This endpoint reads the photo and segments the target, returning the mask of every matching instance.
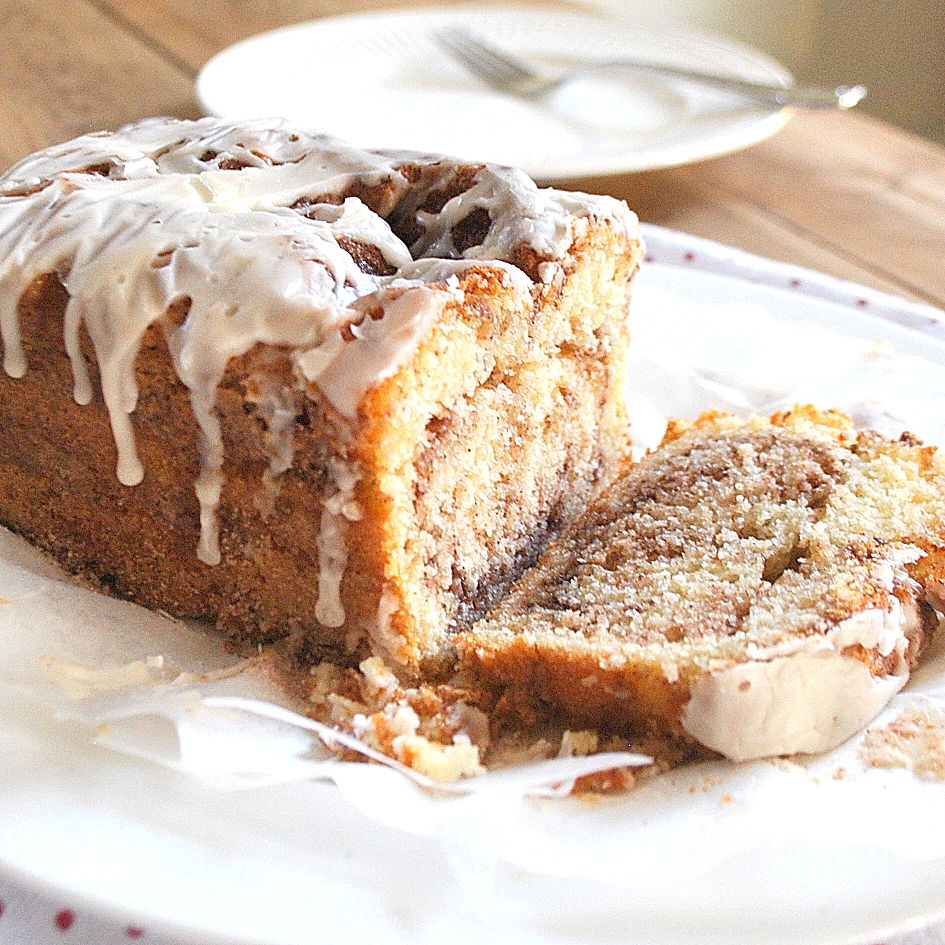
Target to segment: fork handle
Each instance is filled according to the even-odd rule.
[[[603,69],[619,69],[642,73],[673,77],[695,82],[709,87],[739,94],[765,104],[781,107],[828,108],[848,108],[857,104],[867,94],[864,85],[843,85],[833,88],[807,85],[791,86],[778,86],[656,63],[616,59],[602,61],[587,66],[587,71],[599,71]]]

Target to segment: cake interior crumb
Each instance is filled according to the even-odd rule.
[[[650,765],[609,769],[576,779],[572,793],[583,798],[627,791],[692,759],[691,749],[683,750],[671,740],[645,734],[631,740],[624,736],[587,729],[576,731],[546,718],[531,717],[522,706],[513,705],[490,691],[457,678],[445,683],[422,683],[412,687],[402,684],[381,659],[371,656],[354,669],[326,661],[312,667],[302,685],[305,713],[317,721],[356,737],[371,748],[439,782],[449,782],[507,767],[560,757],[571,757],[618,751],[646,754],[654,759]],[[363,757],[351,749],[339,746],[331,748],[343,760],[362,761]]]
[[[865,733],[859,754],[864,763],[873,768],[905,768],[919,777],[931,780],[945,780],[945,712],[934,706],[910,705],[886,725],[870,729]]]

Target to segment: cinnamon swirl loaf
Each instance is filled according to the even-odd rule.
[[[736,760],[830,749],[867,724],[906,681],[945,605],[945,461],[907,435],[897,442],[857,430],[839,413],[798,408],[767,420],[710,414],[692,424],[671,424],[665,442],[605,490],[488,617],[456,638],[465,669],[494,688],[510,704],[529,703],[536,712],[604,730],[656,733],[676,742],[699,743]]]
[[[110,592],[178,616],[211,621],[245,643],[281,640],[300,658],[378,653],[408,674],[435,672],[451,660],[453,633],[472,625],[614,473],[627,447],[623,400],[630,282],[642,254],[636,219],[619,201],[537,188],[518,171],[414,154],[359,150],[277,121],[244,123],[159,119],[79,139],[26,158],[0,179],[0,314],[5,368],[0,383],[0,520]]]

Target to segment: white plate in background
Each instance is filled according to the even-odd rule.
[[[197,80],[197,95],[205,112],[229,118],[285,117],[313,130],[329,133],[363,147],[414,149],[518,166],[540,181],[674,166],[734,151],[765,138],[785,125],[790,111],[755,109],[732,97],[691,84],[627,73],[600,74],[573,82],[545,103],[526,102],[492,91],[447,57],[434,40],[434,32],[455,23],[548,70],[587,59],[637,58],[780,85],[792,83],[785,67],[757,50],[726,39],[638,25],[593,14],[541,7],[474,6],[401,10],[325,18],[264,33],[229,47],[206,64]]]

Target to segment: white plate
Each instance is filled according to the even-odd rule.
[[[790,84],[791,76],[783,66],[758,51],[727,40],[635,25],[589,14],[536,7],[459,6],[328,18],[259,35],[223,51],[205,66],[197,82],[198,98],[208,113],[234,118],[282,116],[365,147],[416,149],[517,166],[543,181],[593,174],[637,171],[681,164],[737,150],[771,135],[787,121],[789,111],[764,111],[694,85],[625,74],[600,75],[571,83],[545,104],[527,103],[489,90],[444,55],[433,39],[433,31],[457,22],[509,50],[550,69],[583,59],[631,57],[717,72],[775,84]]]
[[[802,774],[777,808],[783,824],[739,806],[763,780],[763,766],[740,768],[727,782],[685,769],[669,784],[596,804],[564,800],[489,805],[486,818],[476,798],[449,802],[469,806],[429,809],[396,774],[378,767],[363,769],[372,779],[343,791],[328,783],[294,783],[236,792],[217,791],[178,773],[95,746],[84,731],[25,704],[0,685],[0,898],[7,894],[6,920],[0,913],[0,941],[16,910],[12,887],[97,916],[114,933],[95,941],[126,941],[128,925],[143,927],[149,942],[256,943],[267,945],[519,945],[603,945],[834,945],[877,940],[945,915],[945,853],[858,845],[860,836],[895,832],[907,809],[882,809],[883,789],[869,819],[852,818],[853,842],[840,842],[791,820],[793,791],[818,804],[814,778]],[[791,342],[783,351],[811,390],[830,390],[844,364],[836,358],[791,362],[807,337],[871,347],[863,368],[880,382],[893,355],[910,359],[910,394],[933,400],[933,422],[943,422],[945,343],[904,323],[940,326],[935,312],[798,270],[777,266],[654,229],[651,261],[641,273],[636,317],[642,333],[636,367],[658,361],[659,340],[679,340],[684,355],[697,359],[703,349],[745,350],[745,321]],[[583,859],[592,866],[603,847],[632,866],[633,878],[612,872],[576,882],[559,868],[529,869],[575,832],[597,838]],[[8,672],[27,659],[10,634],[0,638],[0,668]],[[739,830],[746,855],[715,857],[719,839]],[[687,813],[688,841],[666,834],[664,813]],[[696,410],[726,396],[723,384],[708,384],[688,407]],[[514,838],[516,856],[507,862],[481,851],[501,847],[505,837]],[[765,372],[764,383],[745,388],[763,399],[779,382]],[[945,836],[945,827],[922,821],[917,844],[933,828]],[[839,796],[823,777],[825,797]],[[744,277],[720,274],[737,265]],[[820,298],[804,291],[812,281]]]

